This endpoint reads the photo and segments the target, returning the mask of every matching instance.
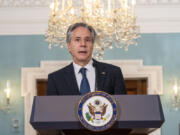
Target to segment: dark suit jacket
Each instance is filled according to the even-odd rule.
[[[120,68],[116,66],[109,64],[103,63],[93,60],[93,64],[95,68],[96,72],[96,85],[98,90],[107,92],[107,93],[115,95],[116,94],[126,94],[126,90],[124,81],[122,73]],[[59,70],[48,75],[47,91],[47,95],[80,95],[80,92],[77,83],[74,71],[73,65],[71,62],[71,64]]]

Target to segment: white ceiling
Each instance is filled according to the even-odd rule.
[[[50,0],[0,0],[0,35],[16,35],[39,34],[44,34],[47,28],[48,22],[49,10],[49,6]],[[136,11],[136,16],[138,17],[137,22],[141,29],[141,33],[179,33],[180,31],[180,0],[137,0],[137,3],[135,11]]]

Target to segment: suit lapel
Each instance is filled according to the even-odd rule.
[[[66,69],[65,72],[65,79],[68,85],[68,87],[71,89],[69,91],[74,94],[71,95],[80,95],[79,89],[77,83],[74,70],[72,62]]]

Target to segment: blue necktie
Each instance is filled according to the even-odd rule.
[[[82,74],[82,78],[80,86],[80,91],[81,95],[83,95],[89,92],[90,92],[90,86],[88,80],[86,76],[86,70],[88,69],[84,68],[81,68],[79,72]]]

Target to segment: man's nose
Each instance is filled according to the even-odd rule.
[[[86,46],[86,41],[85,40],[81,40],[81,46]]]

